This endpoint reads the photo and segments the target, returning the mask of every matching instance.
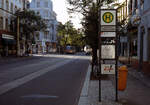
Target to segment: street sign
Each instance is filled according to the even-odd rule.
[[[117,49],[118,43],[117,26],[117,10],[115,9],[101,9],[100,12],[100,21],[99,34],[100,32],[99,39],[99,51],[98,49],[99,57],[99,73],[102,74],[115,74],[116,94],[116,101],[118,101],[118,62]],[[101,78],[100,76],[99,83],[99,101],[101,101]]]
[[[101,32],[101,37],[116,37],[116,33],[114,32]]]
[[[2,34],[2,38],[5,39],[12,39],[13,41],[14,37],[15,36],[4,34]]]
[[[116,26],[111,26],[107,25],[105,26],[101,26],[101,31],[104,32],[115,32],[116,30]]]
[[[115,65],[113,64],[102,64],[101,67],[101,74],[115,74]]]
[[[101,58],[104,59],[115,59],[115,45],[102,45],[101,48]]]
[[[101,10],[101,25],[116,25],[116,10]]]
[[[101,60],[101,64],[116,64],[116,60]]]

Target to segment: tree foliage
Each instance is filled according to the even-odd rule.
[[[78,30],[73,27],[73,23],[70,22],[72,21],[67,21],[65,24],[59,23],[58,28],[58,37],[60,45],[65,47],[66,45],[79,46],[81,47],[84,46],[83,34],[81,30]]]
[[[85,32],[85,39],[87,44],[91,46],[92,50],[92,64],[97,64],[97,54],[99,33],[99,10],[100,8],[103,4],[104,1],[106,4],[111,3],[116,0],[67,0],[70,5],[70,7],[68,9],[70,13],[78,12],[82,14],[83,16],[82,24]],[[93,65],[92,66],[93,68]]]
[[[19,18],[20,24],[20,28],[24,29],[23,30],[24,35],[25,34],[27,39],[30,38],[30,35],[37,31],[45,30],[47,27],[46,22],[45,24],[44,19],[42,19],[40,15],[37,13],[31,10],[26,10],[22,11],[18,11],[14,14],[17,15]],[[16,17],[15,20],[17,19]]]

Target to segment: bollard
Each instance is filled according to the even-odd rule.
[[[119,66],[118,73],[118,90],[123,91],[126,89],[127,79],[127,75],[128,69],[127,71],[127,66],[121,66],[120,68]]]

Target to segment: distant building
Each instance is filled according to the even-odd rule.
[[[11,20],[14,15],[13,15],[16,11],[17,10],[22,10],[26,8],[26,3],[27,5],[28,0],[0,0],[0,56],[16,55],[16,32],[14,30],[15,27],[14,26],[15,23]]]
[[[56,14],[53,10],[53,4],[51,0],[32,0],[30,4],[30,9],[33,10],[41,15],[41,16],[45,21],[47,25],[48,28],[44,31],[36,32],[35,34],[35,38],[36,42],[34,46],[33,47],[33,52],[36,53],[46,53],[55,52],[56,48],[56,44],[57,40],[56,38],[57,30],[56,32],[57,25]]]

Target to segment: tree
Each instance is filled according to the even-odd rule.
[[[68,9],[70,13],[78,12],[82,14],[83,15],[83,19],[82,24],[85,31],[85,39],[88,45],[89,44],[91,46],[92,50],[92,72],[93,70],[93,65],[96,64],[97,64],[97,54],[98,44],[99,28],[99,10],[100,8],[103,4],[103,2],[107,2],[105,3],[107,4],[111,3],[116,0],[67,0],[70,5],[71,5]]]
[[[15,19],[14,17],[14,21],[18,21],[17,20],[18,16],[20,21],[19,23],[20,29],[24,30],[23,31],[24,36],[25,34],[26,42],[26,52],[28,48],[27,44],[29,39],[31,41],[32,41],[33,44],[34,40],[34,32],[44,30],[48,27],[47,26],[45,23],[44,19],[42,19],[40,15],[37,13],[31,10],[27,10],[21,11],[17,10],[19,11],[16,11],[15,15],[17,16]],[[16,27],[16,33],[17,31],[17,25]]]
[[[61,46],[66,47],[64,46],[69,45],[79,47],[83,47],[85,44],[83,38],[83,32],[80,30],[75,29],[72,22],[71,21],[67,21],[65,24],[59,23],[58,28],[58,32],[59,42]]]

